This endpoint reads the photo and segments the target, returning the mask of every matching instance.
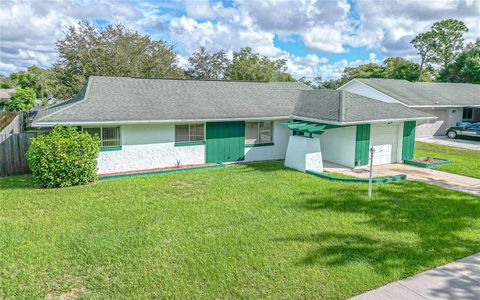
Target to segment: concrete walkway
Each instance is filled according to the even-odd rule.
[[[396,282],[391,283],[382,287],[352,298],[356,300],[385,299],[408,299],[412,300],[423,299],[480,299],[480,253],[476,254],[448,264],[416,275]]]
[[[455,139],[449,139],[448,137],[444,136],[433,136],[435,137],[425,138],[421,138],[415,139],[418,141],[436,144],[455,147],[468,149],[472,150],[476,150],[480,151],[480,139],[478,140]]]
[[[415,180],[452,189],[469,193],[480,196],[480,179],[454,174],[432,169],[423,168],[402,164],[388,164],[386,165],[382,165],[374,166],[373,173],[375,177],[384,176],[389,176],[401,174],[407,175],[407,179]],[[368,178],[369,174],[368,170],[364,170],[354,171],[349,168],[329,163],[324,163],[324,170],[327,172],[334,172],[361,178]]]

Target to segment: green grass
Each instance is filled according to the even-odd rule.
[[[345,298],[422,271],[480,251],[480,198],[430,185],[409,181],[374,185],[374,198],[367,198],[367,184],[332,182],[284,168],[280,162],[241,165],[224,168],[111,180],[80,187],[47,190],[35,188],[29,176],[0,178],[0,298],[40,298],[60,296],[75,296],[100,299],[137,298],[282,298]]]
[[[452,173],[473,177],[480,178],[480,151],[466,149],[441,145],[431,144],[433,143],[415,142],[415,157],[422,157],[427,156],[451,160],[452,163],[434,167],[436,169]]]

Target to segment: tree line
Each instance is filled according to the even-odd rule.
[[[47,69],[32,66],[25,70],[0,78],[0,88],[16,88],[17,92],[9,102],[5,102],[9,110],[27,110],[35,105],[35,99],[43,99],[44,103],[49,96],[59,99],[68,99],[78,92],[89,76],[114,76],[170,78],[186,78],[208,80],[250,80],[273,81],[297,81],[288,72],[285,59],[271,59],[254,52],[249,46],[235,51],[231,60],[223,50],[210,53],[203,46],[188,58],[189,66],[186,70],[179,66],[178,58],[173,46],[162,40],[154,40],[148,35],[128,30],[122,23],[100,27],[88,22],[83,21],[66,29],[65,37],[56,43],[58,58],[51,68]],[[480,83],[480,37],[475,42],[465,45],[463,36],[469,30],[463,22],[453,19],[448,19],[434,23],[429,31],[417,35],[410,43],[417,49],[420,60],[419,64],[401,57],[389,57],[381,64],[369,63],[346,68],[339,80],[322,80],[321,75],[311,80],[300,78],[299,80],[315,88],[329,88],[334,89],[354,78],[380,78],[403,79],[411,81],[465,82]]]

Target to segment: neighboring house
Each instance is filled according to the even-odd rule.
[[[11,96],[15,93],[15,89],[0,89],[0,111],[5,111],[6,109],[4,105],[1,104],[3,104],[10,100]]]
[[[452,83],[442,83],[410,82],[405,80],[385,79],[354,79],[339,88],[340,89],[389,103],[400,103],[408,107],[430,113],[438,117],[438,119],[418,123],[416,130],[416,137],[428,137],[441,135],[445,135],[448,127],[456,126],[459,122],[480,122],[480,84]]]
[[[322,170],[323,160],[346,166],[367,165],[369,144],[377,148],[374,164],[396,163],[413,156],[414,127],[417,120],[428,120],[436,117],[408,108],[400,104],[389,104],[347,92],[330,90],[313,90],[300,82],[283,82],[209,81],[170,79],[150,79],[115,77],[90,77],[88,82],[74,99],[39,110],[32,124],[33,127],[50,127],[58,124],[78,126],[93,134],[98,134],[101,139],[101,152],[98,159],[99,174],[167,167],[222,162],[286,159],[286,164],[300,170],[313,169]]]

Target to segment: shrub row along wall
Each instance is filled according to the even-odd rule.
[[[36,137],[39,133],[17,133],[8,135],[4,141],[0,142],[0,176],[17,175],[21,174],[25,174],[29,172],[28,165],[25,155],[29,147],[31,138]]]

